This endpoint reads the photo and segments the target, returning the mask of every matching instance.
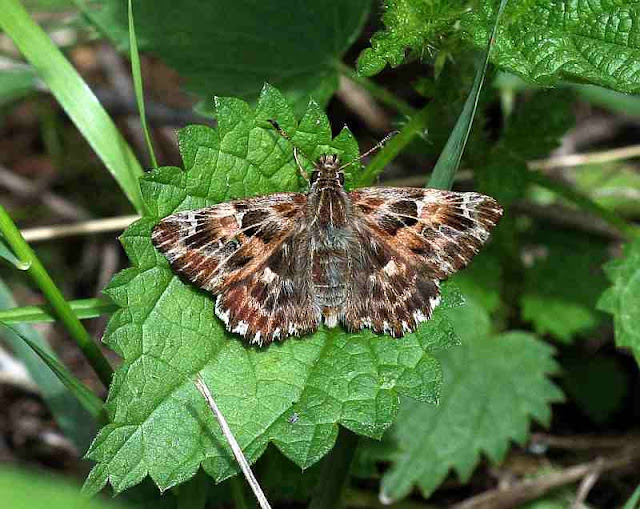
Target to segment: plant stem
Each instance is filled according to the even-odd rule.
[[[315,488],[315,492],[308,509],[335,509],[341,506],[341,500],[343,496],[343,492],[348,480],[349,472],[355,453],[358,442],[358,436],[345,428],[341,427],[339,433],[336,443],[327,458],[324,460],[319,481]]]
[[[416,112],[396,136],[395,136],[383,147],[359,176],[359,185],[369,185],[374,181],[375,177],[383,171],[384,167],[394,159],[414,138],[425,130],[432,108],[428,104],[426,107]]]
[[[408,117],[412,116],[418,111],[410,105],[385,88],[377,84],[373,81],[367,78],[358,75],[356,71],[340,61],[335,61],[336,68],[340,73],[353,81],[368,91],[371,95],[377,99],[383,104],[395,110],[399,113]]]
[[[6,242],[14,252],[18,258],[29,263],[28,273],[36,284],[41,290],[54,311],[82,352],[105,386],[109,387],[113,371],[107,360],[74,313],[66,300],[49,275],[44,267],[24,239],[4,207],[0,205],[0,231],[4,236]]]

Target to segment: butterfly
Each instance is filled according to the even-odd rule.
[[[292,336],[300,336],[317,330],[321,324],[331,328],[341,324],[350,332],[365,328],[399,337],[415,330],[421,322],[429,320],[440,299],[440,282],[467,265],[487,239],[504,211],[492,197],[472,192],[456,192],[425,188],[373,187],[345,191],[344,167],[337,154],[324,154],[316,161],[311,175],[307,177],[294,146],[294,156],[299,169],[309,182],[308,193],[277,193],[223,203],[198,210],[180,212],[162,219],[152,230],[152,243],[167,259],[175,272],[194,285],[215,295],[215,312],[230,332],[239,334],[252,344],[263,345]],[[270,121],[282,136],[288,137],[275,121]]]

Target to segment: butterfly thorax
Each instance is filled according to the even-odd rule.
[[[308,197],[309,236],[312,282],[316,301],[322,310],[327,324],[331,326],[335,324],[345,302],[346,296],[345,276],[348,272],[348,252],[352,237],[351,219],[352,213],[352,204],[344,188],[344,175],[339,169],[339,160],[334,154],[320,157],[311,176],[311,185]]]

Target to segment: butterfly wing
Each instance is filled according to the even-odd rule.
[[[439,301],[439,282],[447,278],[456,271],[466,266],[488,238],[491,230],[502,215],[502,209],[492,198],[476,193],[464,193],[416,188],[363,188],[351,192],[356,240],[353,249],[353,262],[355,270],[351,270],[349,291],[343,321],[350,330],[370,327],[377,331],[399,336],[414,330],[420,322],[428,320]]]
[[[249,340],[260,344],[292,334],[300,334],[316,328],[320,318],[319,311],[315,308],[306,278],[308,271],[305,265],[307,257],[298,253],[305,247],[305,233],[301,219],[305,215],[307,199],[305,195],[296,193],[278,193],[270,195],[224,203],[198,210],[181,212],[164,218],[153,228],[152,241],[156,248],[166,256],[173,270],[195,285],[217,295],[215,311],[230,331],[240,334]]]

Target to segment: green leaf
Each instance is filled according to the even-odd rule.
[[[310,94],[321,104],[326,104],[337,88],[338,75],[334,62],[340,59],[359,34],[368,12],[370,0],[353,0],[348,2],[295,0],[285,3],[271,0],[262,2],[213,0],[206,1],[186,0],[176,3],[170,0],[134,1],[138,41],[141,51],[151,51],[184,77],[188,88],[206,101],[205,111],[212,96],[233,96],[255,101],[265,81],[276,84],[296,106],[296,111],[303,112]],[[102,10],[89,16],[113,39],[122,46],[127,45],[127,3],[117,0],[101,0]]]
[[[46,305],[39,306],[10,307],[6,309],[0,309],[0,321],[8,324],[33,323],[53,322],[57,320],[54,312],[50,306]],[[72,301],[68,301],[71,309],[77,318],[82,319],[87,319],[113,313],[118,307],[107,298],[92,298]]]
[[[480,459],[480,454],[486,454],[493,463],[499,463],[508,451],[511,439],[523,445],[528,437],[531,418],[547,426],[551,417],[550,403],[562,400],[562,394],[547,376],[557,371],[557,366],[552,357],[553,349],[532,334],[513,331],[496,335],[491,333],[488,315],[479,305],[470,300],[464,307],[450,314],[456,331],[463,341],[463,346],[438,354],[444,370],[444,382],[440,405],[436,407],[403,398],[397,421],[393,430],[399,449],[395,455],[390,470],[383,476],[380,500],[393,501],[406,496],[415,484],[428,497],[445,478],[450,470],[455,470],[463,483],[467,481]]]
[[[218,428],[209,426],[209,410],[192,382],[196,374],[201,373],[249,461],[254,462],[271,442],[300,467],[309,467],[331,450],[341,425],[358,434],[379,438],[396,417],[399,394],[430,402],[438,401],[441,374],[432,352],[453,345],[457,340],[442,308],[437,309],[433,319],[416,332],[399,340],[365,331],[350,335],[340,329],[323,330],[302,339],[291,339],[262,349],[247,347],[237,335],[228,333],[214,314],[214,299],[174,275],[165,258],[152,247],[150,231],[158,219],[179,210],[192,209],[243,196],[299,189],[300,178],[294,163],[291,144],[276,133],[265,120],[275,118],[309,159],[327,151],[339,152],[347,162],[358,155],[357,143],[346,130],[333,140],[327,117],[313,101],[298,124],[280,92],[266,86],[255,110],[238,99],[216,98],[217,129],[194,125],[181,131],[179,137],[185,169],[163,167],[151,173],[141,183],[151,216],[145,216],[126,230],[121,240],[133,266],[114,277],[106,292],[121,308],[110,319],[104,341],[124,358],[112,384],[107,405],[111,422],[99,433],[88,455],[97,463],[84,486],[89,493],[98,491],[109,481],[117,493],[138,483],[148,474],[162,490],[189,480],[200,466],[218,482],[234,474],[238,470]],[[289,422],[295,411],[299,419]],[[443,299],[451,305],[452,296]]]
[[[637,239],[625,246],[624,256],[620,259],[609,262],[605,267],[606,275],[612,284],[602,295],[598,303],[598,308],[606,312],[613,314],[615,331],[616,344],[620,347],[630,347],[639,363],[640,361],[640,301],[638,297],[640,290],[640,239]]]
[[[545,86],[556,84],[563,79],[581,82],[589,82],[626,93],[638,93],[640,72],[640,10],[637,4],[626,2],[550,2],[546,0],[533,0],[526,2],[510,2],[505,12],[504,21],[500,27],[492,59],[493,63],[526,79]],[[496,8],[495,0],[480,0],[474,9],[461,19],[461,33],[477,47],[482,47],[492,26]]]
[[[386,29],[375,33],[371,40],[371,47],[364,50],[358,58],[357,66],[358,72],[362,75],[369,76],[379,73],[388,63],[394,68],[404,62],[408,48],[419,55],[424,54],[429,49],[429,45],[444,33],[450,31],[453,25],[468,8],[468,2],[461,0],[448,1],[444,0],[385,0],[382,20]],[[485,37],[484,45],[489,38]]]
[[[122,509],[126,507],[120,503],[98,499],[88,500],[86,496],[81,495],[79,488],[72,485],[66,479],[54,477],[47,473],[35,473],[3,467],[0,471],[0,498],[4,507],[14,509],[32,509],[38,507],[45,507],[49,509]]]
[[[562,80],[587,82],[628,93],[637,93],[640,89],[638,82],[640,74],[640,10],[636,4],[625,2],[550,2],[546,0],[534,0],[526,2],[510,2],[500,27],[491,62],[528,80],[546,86],[555,84]],[[395,67],[403,62],[406,54],[421,55],[432,52],[434,47],[441,45],[443,36],[460,37],[479,48],[483,48],[492,29],[498,2],[494,0],[479,0],[468,9],[468,2],[436,0],[385,0],[385,13],[382,18],[385,28],[372,37],[371,48],[364,50],[358,61],[358,70],[365,75],[372,75],[381,71],[387,63]]]
[[[608,258],[606,242],[598,242],[591,237],[574,232],[551,231],[546,229],[531,239],[529,250],[534,253],[531,267],[526,270],[523,290],[521,299],[522,315],[525,320],[532,321],[535,331],[541,334],[550,334],[560,341],[567,343],[572,341],[575,335],[587,333],[602,321],[603,315],[596,310],[597,299],[606,287],[606,279],[601,267]]]
[[[13,41],[51,91],[63,108],[111,173],[138,212],[142,214],[144,206],[138,182],[138,178],[143,172],[130,147],[96,97],[59,49],[54,45],[49,37],[30,17],[18,0],[5,0],[0,11],[0,26]]]
[[[87,449],[95,432],[96,422],[91,416],[69,392],[55,374],[48,368],[44,362],[24,340],[10,329],[0,326],[0,336],[12,350],[15,356],[23,362],[30,375],[38,387],[41,395],[56,421],[67,437],[82,451]],[[42,335],[32,327],[24,325],[15,325],[15,329],[23,336],[29,338],[31,342],[38,345],[43,349],[50,351],[48,344]],[[0,317],[4,311],[4,308],[15,306],[15,302],[9,288],[0,279]],[[0,318],[0,322],[8,323]]]

